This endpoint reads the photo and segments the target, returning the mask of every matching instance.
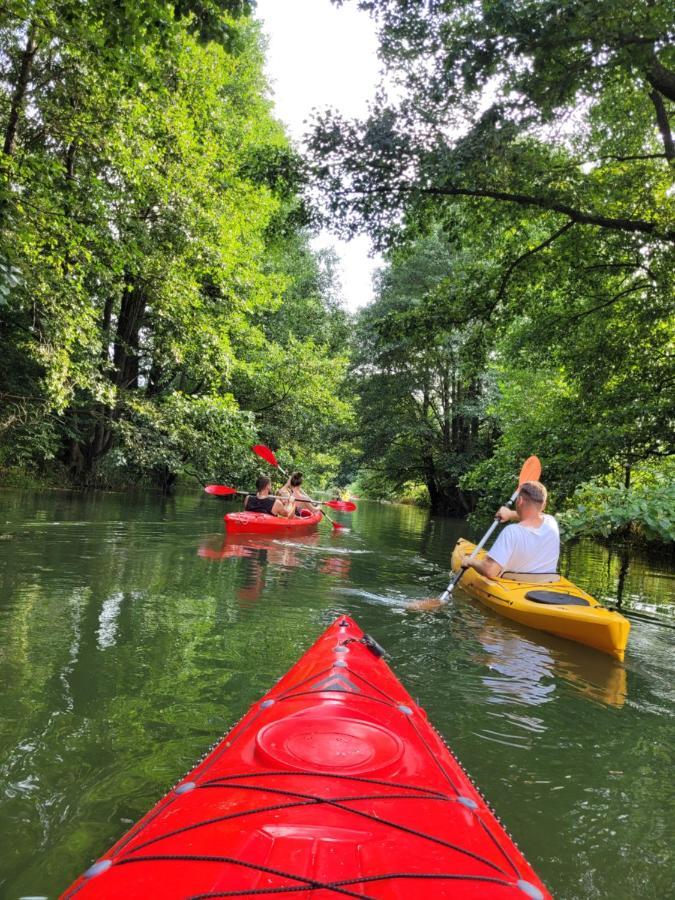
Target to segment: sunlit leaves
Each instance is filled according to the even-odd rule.
[[[341,398],[346,322],[331,285],[298,229],[309,216],[299,195],[304,167],[270,109],[259,26],[248,14],[254,4],[237,0],[163,2],[60,4],[45,0],[37,6],[17,3],[0,18],[0,124],[4,127],[17,90],[30,92],[30,104],[20,105],[15,144],[18,152],[0,159],[0,326],[2,389],[55,418],[48,453],[32,416],[15,418],[24,447],[35,433],[36,465],[58,455],[73,479],[87,483],[152,479],[167,488],[178,475],[213,476],[217,469],[248,476],[254,471],[247,450],[257,428],[311,454],[349,418],[349,404]],[[19,81],[30,15],[36,16],[38,37],[26,86]],[[14,457],[9,445],[3,461],[23,465],[26,455]]]

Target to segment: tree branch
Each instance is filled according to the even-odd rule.
[[[575,223],[602,227],[606,229],[648,234],[675,243],[675,230],[659,231],[655,223],[639,219],[613,218],[591,213],[585,213],[558,201],[541,197],[489,189],[473,189],[458,187],[431,187],[419,189],[421,193],[436,196],[464,196],[498,200],[504,202],[509,202],[524,206],[531,206],[559,213],[566,216]]]
[[[544,241],[535,247],[528,250],[515,259],[508,267],[501,281],[495,302],[495,306],[504,298],[507,285],[513,272],[518,265],[526,259],[549,246],[559,237],[574,226],[575,222],[570,220],[564,225],[551,235]]]
[[[649,287],[649,283],[645,281],[641,281],[615,295],[611,298],[592,308],[581,312],[566,318],[565,322],[574,322],[603,309],[611,305],[620,299],[644,288]]]
[[[671,71],[661,64],[655,55],[654,55],[649,69],[646,74],[647,81],[660,93],[672,101],[675,101],[675,72]]]
[[[634,261],[607,263],[599,263],[584,267],[584,270],[589,272],[604,269],[623,269],[634,270],[638,269],[643,271],[654,281],[658,280],[656,276],[650,268],[638,260]]]
[[[281,404],[292,394],[292,384],[283,394],[271,402],[264,406],[256,408],[252,408],[250,411],[257,415],[272,409]]]
[[[10,158],[14,154],[16,135],[18,127],[20,114],[24,104],[29,83],[34,59],[37,48],[36,37],[37,28],[35,22],[31,22],[28,31],[25,48],[22,53],[18,77],[12,93],[8,122],[5,131],[3,146],[3,153]]]
[[[665,151],[666,158],[670,161],[675,160],[675,148],[669,122],[668,116],[662,96],[658,90],[654,89],[648,94],[656,110],[656,118],[659,129],[661,133]]]

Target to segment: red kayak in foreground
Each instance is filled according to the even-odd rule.
[[[340,896],[383,900],[429,898],[516,900],[551,897],[431,725],[384,661],[381,650],[349,617],[340,617],[267,695],[252,708],[215,749],[110,850],[81,876],[61,897],[186,899],[302,894],[314,900]]]
[[[264,513],[248,512],[229,513],[224,516],[225,528],[228,533],[250,533],[283,534],[293,533],[310,530],[316,527],[321,520],[323,514],[319,511],[315,512],[303,509],[303,516],[281,517]]]

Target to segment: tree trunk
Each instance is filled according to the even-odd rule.
[[[155,469],[154,478],[155,482],[162,491],[162,493],[168,496],[172,494],[177,482],[177,474],[173,472],[166,466],[163,466],[156,470]]]
[[[670,100],[675,102],[675,73],[664,67],[654,55],[651,64],[647,73],[647,81],[661,94],[662,94]]]
[[[432,513],[435,511],[439,501],[439,493],[434,462],[430,453],[423,456],[423,462],[425,477],[425,483],[429,493]]]
[[[115,376],[115,384],[121,389],[134,389],[138,387],[139,362],[139,334],[143,321],[145,310],[145,296],[143,291],[128,274],[125,278],[125,287],[120,308],[114,345],[113,360],[116,371]]]
[[[436,486],[433,497],[430,489],[431,509],[431,514],[436,515],[457,518],[462,518],[470,511],[470,507],[464,494],[459,487],[455,486],[441,490]]]
[[[451,375],[446,367],[442,373],[441,388],[442,418],[442,436],[443,448],[446,453],[451,451],[452,431],[452,414],[451,383]]]
[[[110,329],[112,317],[112,313],[114,308],[114,298],[110,294],[106,299],[104,306],[101,324],[101,361],[104,367],[109,360]]]
[[[12,95],[8,120],[5,132],[3,151],[5,155],[11,157],[14,153],[17,132],[20,115],[24,104],[30,80],[32,67],[37,46],[36,41],[36,23],[30,23],[25,47],[22,54],[18,77]]]
[[[661,93],[655,89],[650,92],[649,96],[655,108],[657,123],[663,140],[665,155],[669,162],[675,161],[675,145],[670,127],[668,114]]]

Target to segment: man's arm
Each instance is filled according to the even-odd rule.
[[[506,506],[501,506],[495,515],[495,518],[502,522],[516,522],[520,521],[517,511]]]
[[[460,564],[463,569],[469,568],[473,568],[478,572],[486,577],[493,579],[499,577],[502,567],[493,559],[489,556],[485,556],[480,559],[476,558],[472,558],[468,555],[465,555]]]

